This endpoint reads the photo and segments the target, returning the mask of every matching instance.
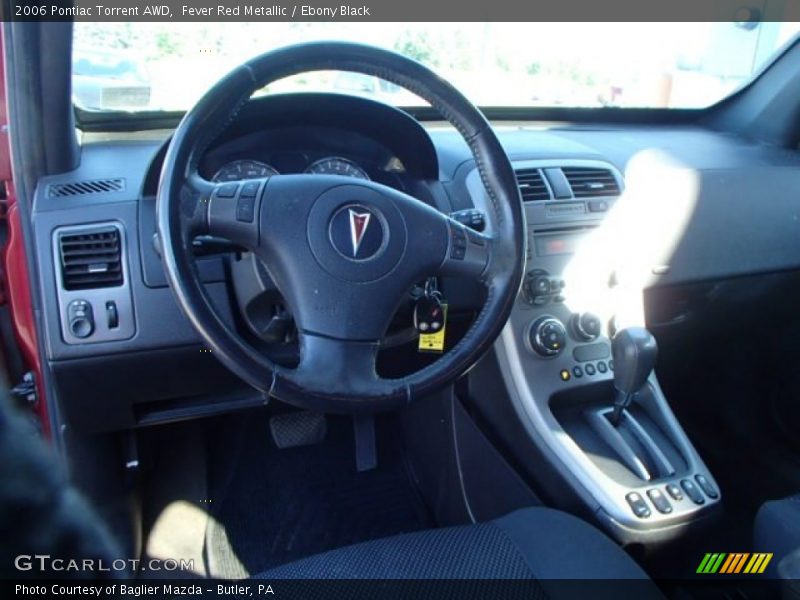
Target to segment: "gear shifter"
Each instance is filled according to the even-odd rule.
[[[612,352],[615,365],[614,376],[614,385],[615,391],[614,408],[610,418],[611,423],[615,426],[619,424],[623,410],[629,406],[635,394],[641,389],[655,365],[657,356],[657,344],[655,339],[649,331],[642,327],[632,327],[618,330],[612,340]]]

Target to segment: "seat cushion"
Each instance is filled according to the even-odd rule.
[[[638,565],[613,542],[598,530],[578,519],[563,512],[538,507],[519,510],[492,522],[411,533],[359,544],[331,551],[272,569],[257,577],[267,579],[478,579],[536,580],[540,597],[557,597],[564,580],[581,579],[602,580],[637,580],[643,584],[639,590],[660,597],[658,591]]]
[[[800,550],[800,494],[778,500],[768,501],[761,506],[756,516],[754,527],[754,550],[761,552],[772,552],[774,556],[767,569],[766,573],[773,575],[777,574],[777,566],[783,558],[796,550]]]

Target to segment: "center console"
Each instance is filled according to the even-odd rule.
[[[537,188],[538,196],[525,202],[528,231],[528,271],[509,321],[495,347],[503,381],[516,413],[532,441],[557,471],[563,473],[575,492],[614,536],[621,540],[643,542],[667,539],[719,508],[721,497],[719,487],[675,418],[652,370],[656,358],[654,338],[640,325],[613,339],[620,323],[620,307],[626,303],[616,291],[615,268],[624,257],[605,257],[603,244],[592,245],[621,203],[624,179],[613,166],[603,161],[527,161],[514,163],[524,200]],[[477,207],[484,201],[480,183],[468,177],[467,183]]]

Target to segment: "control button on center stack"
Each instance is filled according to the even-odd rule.
[[[673,509],[669,501],[663,493],[658,488],[655,488],[648,490],[647,495],[653,503],[657,510],[663,514],[667,514],[671,513]]]
[[[550,291],[550,281],[548,277],[544,276],[540,276],[535,278],[531,285],[532,290],[537,294],[548,294]]]
[[[702,475],[698,474],[695,478],[696,482],[700,486],[707,496],[715,500],[719,495],[715,487],[709,482],[707,478]]]
[[[557,356],[563,349],[566,342],[566,330],[563,324],[558,320],[553,317],[541,317],[535,321],[531,326],[529,336],[530,347],[538,354],[542,356]]]
[[[679,501],[683,499],[683,494],[679,486],[673,483],[671,483],[666,485],[667,492],[673,500]]]
[[[574,314],[571,319],[571,323],[572,333],[578,341],[587,342],[595,340],[602,333],[602,324],[600,319],[596,315],[586,312]]]
[[[650,516],[651,512],[644,498],[638,492],[631,492],[626,495],[627,501],[635,515],[640,518],[646,518]]]
[[[705,503],[705,499],[702,493],[694,483],[689,479],[682,479],[681,482],[681,486],[688,497],[696,504],[701,505]]]

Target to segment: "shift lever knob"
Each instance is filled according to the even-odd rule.
[[[655,365],[657,357],[657,344],[655,339],[647,329],[640,327],[631,327],[617,331],[612,341],[612,352],[615,365],[614,376],[615,398],[611,422],[616,425],[619,421],[622,412],[631,402],[634,394],[642,388]]]

